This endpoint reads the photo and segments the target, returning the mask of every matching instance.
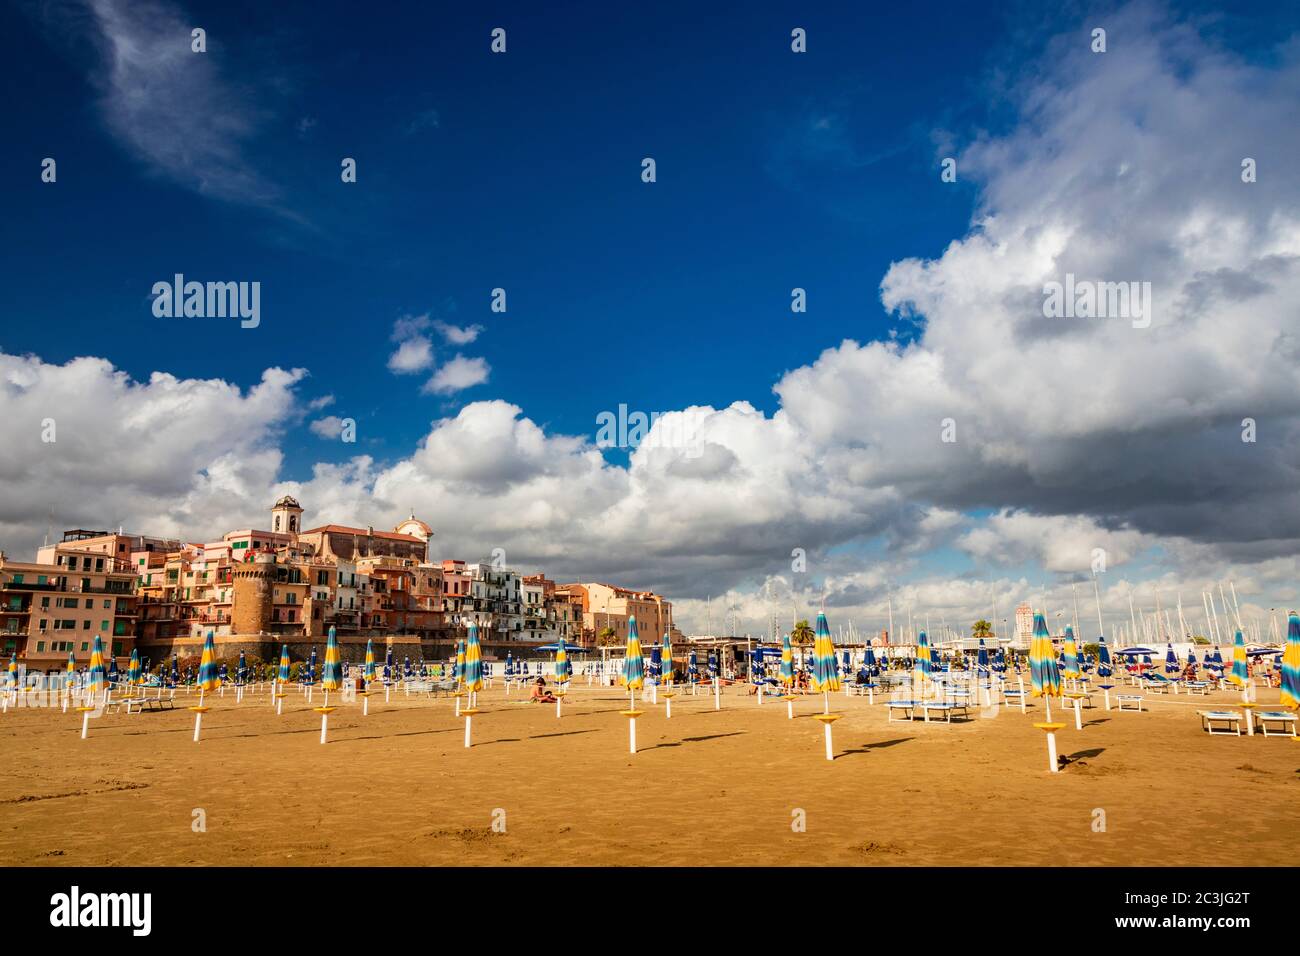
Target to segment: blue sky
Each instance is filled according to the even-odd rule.
[[[105,403],[103,432],[162,400],[143,385],[158,371],[199,392],[202,379],[239,387],[227,425],[248,421],[254,440],[227,436],[166,466],[196,479],[156,486],[137,476],[68,522],[139,513],[182,526],[235,520],[273,490],[310,494],[330,516],[356,520],[412,502],[458,539],[438,496],[465,483],[414,453],[425,442],[478,462],[473,446],[429,442],[442,419],[482,436],[492,399],[512,403],[547,436],[594,436],[597,414],[624,405],[647,412],[748,402],[762,414],[764,438],[746,450],[743,416],[716,425],[717,473],[806,454],[813,495],[785,509],[753,492],[753,528],[714,503],[665,484],[691,534],[636,528],[608,563],[691,592],[752,585],[783,569],[793,544],[824,556],[823,580],[856,562],[891,561],[890,582],[951,575],[1037,581],[1063,573],[1041,546],[1018,549],[1007,515],[1029,514],[1079,536],[1134,535],[1119,550],[1143,578],[1172,572],[1170,562],[1293,560],[1290,534],[1243,526],[1216,473],[1197,485],[1167,478],[1100,490],[1077,460],[1130,441],[1187,440],[1164,461],[1204,448],[1206,428],[1231,434],[1241,415],[1285,408],[1270,391],[1177,419],[1022,424],[988,382],[966,381],[995,345],[1024,352],[1053,389],[1056,357],[1033,336],[997,340],[960,327],[1004,308],[1027,283],[1011,266],[1041,225],[1078,233],[1077,249],[1108,250],[1093,265],[1140,263],[1151,249],[1127,231],[1187,209],[1192,187],[1146,180],[1138,202],[1088,182],[1143,161],[1124,152],[1143,137],[1191,177],[1214,174],[1196,131],[1164,126],[1174,107],[1162,84],[1195,99],[1191,116],[1243,118],[1224,166],[1232,179],[1239,154],[1285,161],[1288,133],[1229,99],[1212,100],[1212,65],[1263,91],[1291,89],[1298,9],[1281,3],[1084,5],[943,3],[922,5],[664,4],[637,10],[601,4],[359,7],[340,3],[127,4],[92,0],[0,8],[0,54],[7,80],[4,216],[0,216],[0,352],[60,366],[79,356],[102,357],[143,387]],[[189,279],[261,281],[262,325],[253,331],[228,320],[154,318],[149,288],[179,271]],[[605,452],[614,472],[577,466],[558,445],[554,478],[601,503],[600,528],[648,504],[633,493],[647,481],[620,451]],[[414,315],[481,332],[459,344],[422,325],[434,357],[414,374],[393,373],[394,323]],[[982,447],[957,464],[905,443],[947,414],[976,417]],[[500,471],[472,471],[524,495],[530,437],[497,421],[511,438],[481,452]],[[457,354],[491,366],[486,383],[432,394],[421,386]],[[1177,408],[1184,385],[1153,399],[1136,373],[1102,396],[1116,407]],[[250,391],[271,367],[308,369],[288,400],[258,408]],[[1286,485],[1287,455],[1275,443],[1239,506]],[[1190,248],[1176,280],[1247,266]],[[979,251],[984,214],[1004,224],[998,253],[971,271],[962,255]],[[325,414],[357,419],[357,445],[320,437],[309,424]],[[1075,144],[1065,118],[1082,101],[1110,114]],[[167,412],[186,430],[216,429],[191,395]],[[1078,153],[1076,173],[1020,190],[1061,153]],[[549,547],[551,537],[509,545],[538,563],[571,561]],[[110,67],[111,41],[147,51],[125,76]],[[1079,60],[1094,24],[1111,27],[1108,57]],[[1292,209],[1294,194],[1261,178],[1260,208]],[[563,523],[562,491],[532,486],[548,520]],[[1048,466],[1022,470],[1018,449],[1036,435]],[[36,493],[13,506],[24,513],[68,510]],[[940,157],[962,156],[958,183],[939,182]],[[1090,359],[1061,373],[1078,382],[1110,362]],[[14,538],[33,529],[16,511],[0,518]],[[190,26],[207,30],[208,53],[188,52]],[[39,161],[58,159],[58,185],[40,183]],[[489,53],[489,30],[506,28],[508,53]],[[809,313],[791,315],[790,290],[807,289]],[[358,160],[358,183],[339,182],[341,158]],[[789,51],[794,26],[808,30],[808,54]],[[489,311],[492,288],[507,289],[508,314]],[[854,582],[844,589],[883,596],[889,584]],[[960,536],[994,524],[996,546]],[[657,160],[657,183],[640,182],[645,156]],[[1163,535],[1217,552],[1167,549]],[[841,396],[832,412],[815,404],[821,390]],[[794,437],[777,433],[776,413],[789,414]],[[1146,461],[1130,452],[1107,475]],[[142,457],[146,441],[117,440]],[[679,559],[714,561],[705,573]],[[869,343],[915,346],[893,354]],[[33,470],[33,488],[55,486]]]
[[[36,21],[6,9],[0,51],[24,82],[12,96],[6,179],[18,183],[6,221],[5,258],[21,281],[4,284],[2,307],[11,316],[56,315],[70,334],[52,338],[35,322],[4,329],[3,347],[61,361],[78,354],[104,355],[138,378],[158,369],[252,385],[269,363],[310,369],[308,391],[334,394],[337,414],[353,414],[376,456],[401,453],[458,403],[491,395],[519,404],[535,419],[564,432],[591,433],[597,412],[623,403],[646,411],[745,399],[771,412],[775,379],[845,337],[874,338],[890,332],[876,286],[892,259],[938,253],[970,216],[972,190],[963,183],[937,190],[934,124],[967,118],[971,86],[1005,29],[995,16],[919,8],[793,16],[788,5],[722,5],[712,12],[668,7],[632,17],[595,4],[550,12],[418,9],[392,18],[356,16],[343,5],[215,4],[187,18],[208,30],[209,53],[232,90],[228,111],[248,123],[247,135],[229,140],[276,200],[211,199],[130,154],[106,128],[89,75],[97,69],[94,51],[53,41]],[[394,319],[424,312],[485,330],[470,350],[491,363],[490,383],[453,396],[420,395],[418,376],[395,380],[385,369]],[[197,279],[260,279],[264,321],[254,333],[214,321],[172,322],[151,316],[148,289],[177,270]],[[19,169],[48,154],[60,161],[57,196]],[[490,56],[487,31],[498,23],[508,28],[508,54]],[[787,308],[795,285],[809,289],[810,313],[796,320]],[[303,430],[288,447],[329,459],[321,441]],[[807,28],[813,55],[789,52],[791,25]],[[358,158],[359,183],[339,183],[342,156]],[[510,313],[489,312],[489,290],[506,287]],[[640,183],[642,157],[657,159],[659,182]],[[307,459],[290,455],[289,472],[300,476]]]

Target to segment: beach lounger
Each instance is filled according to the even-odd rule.
[[[1254,715],[1254,719],[1258,724],[1264,737],[1272,735],[1296,736],[1296,714],[1280,711],[1257,711]],[[1281,730],[1275,730],[1270,734],[1269,728],[1270,724],[1278,726]]]
[[[951,723],[953,714],[960,712],[964,718],[969,718],[967,704],[948,701],[942,702],[925,702],[921,706],[924,716],[925,722],[930,722],[931,711],[937,711],[942,717],[944,722]]]
[[[895,722],[894,714],[896,710],[904,712],[904,716],[897,719],[910,721],[914,719],[914,713],[918,702],[907,700],[888,701],[888,722]]]
[[[1195,694],[1207,697],[1210,690],[1210,683],[1203,681],[1193,681],[1186,684],[1186,689],[1189,694]]]
[[[1239,712],[1229,711],[1199,711],[1202,721],[1203,728],[1209,735],[1232,735],[1241,736],[1240,724],[1242,717]],[[1215,729],[1216,724],[1223,725],[1224,729]]]
[[[1142,704],[1144,699],[1141,695],[1127,694],[1117,695],[1118,705],[1118,710],[1122,711],[1127,710],[1135,710],[1139,712],[1143,710]]]

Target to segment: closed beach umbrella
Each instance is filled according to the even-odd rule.
[[[926,631],[920,631],[917,636],[916,669],[920,671],[923,678],[931,673],[933,668],[930,648]]]
[[[674,676],[673,651],[669,633],[666,631],[663,636],[662,641],[662,671],[664,682],[670,686],[673,682]]]
[[[170,680],[173,686],[178,685],[180,678],[178,663],[178,656],[174,653],[171,668]]]
[[[717,679],[720,675],[720,670],[718,660],[715,652],[711,650],[708,655],[707,662],[707,669],[710,677]]]
[[[374,682],[376,675],[376,663],[373,646],[373,640],[368,639],[366,647],[363,674],[364,678],[367,683]]]
[[[16,661],[16,651],[11,657],[7,670],[7,681],[9,686],[16,689],[18,685],[18,669]]]
[[[475,693],[483,688],[483,675],[481,649],[477,625],[471,622],[468,631],[468,636],[465,648],[464,671],[464,684],[467,691]]]
[[[867,670],[869,676],[875,676],[878,667],[878,663],[872,645],[868,644],[865,650],[864,661],[864,666]]]
[[[111,656],[108,661],[107,674],[107,678],[110,684],[116,684],[120,677],[116,657]],[[17,677],[16,666],[11,659],[11,680],[16,684]]]
[[[816,692],[826,693],[839,690],[841,686],[831,637],[824,612],[819,612],[816,621],[813,661],[812,688]]]
[[[512,654],[508,649],[505,664],[505,677],[509,678],[513,676],[515,671]]]
[[[783,636],[783,640],[779,675],[780,683],[788,687],[792,685],[794,680],[793,650],[790,636],[788,633]]]
[[[143,682],[140,657],[137,649],[133,649],[128,666],[128,683],[131,685],[139,685]]]
[[[1248,660],[1242,631],[1238,629],[1235,633],[1234,638],[1232,671],[1229,680],[1238,686],[1245,687],[1249,678],[1248,665]]]
[[[652,645],[651,650],[651,657],[647,675],[647,683],[658,685],[662,669],[662,663],[661,648],[657,645]]]
[[[1177,657],[1170,642],[1167,646],[1166,662],[1165,669],[1167,673],[1172,674],[1178,673],[1180,669]]]
[[[217,666],[213,631],[209,631],[205,639],[202,651],[198,676],[198,685],[201,692],[200,703],[205,692],[218,689],[220,685],[220,678]]]
[[[464,672],[465,658],[465,643],[464,639],[459,639],[457,643],[455,660],[453,666],[453,676],[458,686],[464,683],[465,670]]]
[[[571,675],[571,666],[568,658],[566,645],[562,636],[557,642],[557,646],[555,659],[556,681],[562,683],[567,683]]]
[[[65,686],[73,686],[75,683],[75,661],[73,652],[69,651],[66,667]]]
[[[989,659],[987,647],[984,638],[980,637],[978,642],[977,659],[977,670],[981,673],[988,673],[989,669]]]
[[[404,656],[403,669],[403,678],[410,678],[412,675],[412,667],[409,656]]]
[[[240,684],[244,683],[247,675],[247,666],[245,652],[241,649],[237,665],[237,679]]]
[[[96,635],[92,647],[92,651],[87,676],[87,690],[93,695],[104,691],[106,684],[106,674],[103,656],[103,645],[100,637]],[[16,671],[16,667],[11,660],[11,666]]]
[[[341,687],[342,680],[340,651],[336,636],[335,628],[331,626],[328,635],[321,675],[321,686],[328,696],[328,691],[337,690]]]
[[[287,648],[287,644],[282,644],[282,649],[279,664],[278,678],[281,683],[287,682],[290,678],[290,656]]]
[[[1072,627],[1068,624],[1065,628],[1063,646],[1063,676],[1065,680],[1078,679],[1081,675],[1077,649]]]
[[[316,675],[317,653],[316,649],[313,645],[308,662],[307,673],[307,682],[312,685],[315,681]]]
[[[391,646],[386,649],[385,663],[383,670],[383,677],[386,684],[391,680],[393,673],[393,652]]]
[[[1113,670],[1109,650],[1104,635],[1099,638],[1098,647],[1098,662],[1097,671],[1098,675],[1104,678],[1112,676]]]
[[[1061,696],[1061,678],[1048,629],[1042,612],[1034,612],[1034,632],[1029,656],[1032,684],[1032,696],[1039,697]]]
[[[621,686],[627,687],[631,695],[635,690],[644,687],[645,668],[635,616],[630,616],[628,624],[628,635],[622,673],[619,681]],[[713,664],[711,655],[711,669]]]
[[[842,652],[841,659],[841,672],[845,677],[851,673],[851,661],[850,654],[847,650]]]
[[[696,653],[693,649],[689,654],[687,673],[688,681],[692,683],[697,683],[699,676],[699,671],[698,658]]]
[[[1281,689],[1281,702],[1283,706],[1293,709],[1300,709],[1300,616],[1294,610],[1289,613],[1287,638],[1282,660]]]
[[[994,670],[1001,674],[1007,672],[1007,664],[1005,650],[999,647],[995,656]]]

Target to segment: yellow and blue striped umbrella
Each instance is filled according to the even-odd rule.
[[[1029,659],[1032,683],[1032,697],[1061,696],[1061,678],[1052,641],[1042,612],[1034,612],[1034,632],[1030,649]]]
[[[1234,636],[1233,659],[1232,670],[1229,678],[1230,682],[1244,688],[1249,679],[1248,660],[1242,631],[1238,629]]]
[[[630,616],[628,627],[628,636],[622,673],[619,681],[620,685],[633,690],[643,688],[645,680],[645,668],[635,616]]]
[[[364,666],[364,677],[367,683],[373,682],[376,677],[376,663],[373,646],[373,641],[368,639],[366,648],[366,652]]]
[[[1075,639],[1071,625],[1066,625],[1064,633],[1062,678],[1067,679],[1079,679],[1081,676]]]
[[[471,623],[469,627],[464,659],[464,684],[467,691],[476,692],[483,689],[483,669],[480,642],[476,623]]]
[[[779,676],[780,683],[790,687],[794,682],[794,672],[793,653],[790,635],[786,633],[783,638]]]
[[[465,643],[464,639],[458,639],[455,660],[453,666],[453,678],[458,686],[464,684],[465,670]]]
[[[1282,660],[1281,689],[1281,704],[1292,709],[1300,709],[1300,617],[1295,610],[1289,612],[1287,640]]]
[[[75,661],[73,652],[69,651],[66,669],[65,686],[73,686],[75,683]]]
[[[128,667],[128,685],[139,685],[143,682],[141,664],[138,649],[133,648]]]
[[[824,612],[819,612],[816,621],[813,657],[812,689],[816,692],[827,692],[840,690],[841,684],[833,644]]]
[[[220,680],[215,652],[214,633],[210,630],[206,636],[202,651],[198,676],[198,686],[201,692],[217,690],[220,686]]]
[[[16,661],[16,652],[11,657],[7,671],[7,679],[9,686],[16,688],[18,685],[18,669]]]
[[[674,672],[672,646],[669,633],[665,631],[662,641],[662,672],[664,683],[669,686],[673,684]]]
[[[334,691],[339,689],[342,683],[340,650],[337,640],[335,627],[331,626],[329,630],[321,674],[321,686],[324,691]]]
[[[88,678],[87,689],[93,695],[105,690],[107,682],[107,677],[104,664],[102,640],[97,635],[94,639],[88,671]]]
[[[932,653],[928,643],[928,638],[925,631],[920,631],[917,636],[916,669],[920,671],[923,678],[931,673],[933,669]]]
[[[290,681],[290,659],[287,644],[282,644],[282,651],[280,656],[278,678],[281,683]]]
[[[568,659],[565,641],[562,636],[558,641],[555,659],[555,670],[557,683],[568,683],[570,676],[570,665]]]

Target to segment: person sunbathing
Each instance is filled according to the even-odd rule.
[[[555,703],[558,699],[546,688],[544,678],[539,677],[531,691],[530,702]]]

